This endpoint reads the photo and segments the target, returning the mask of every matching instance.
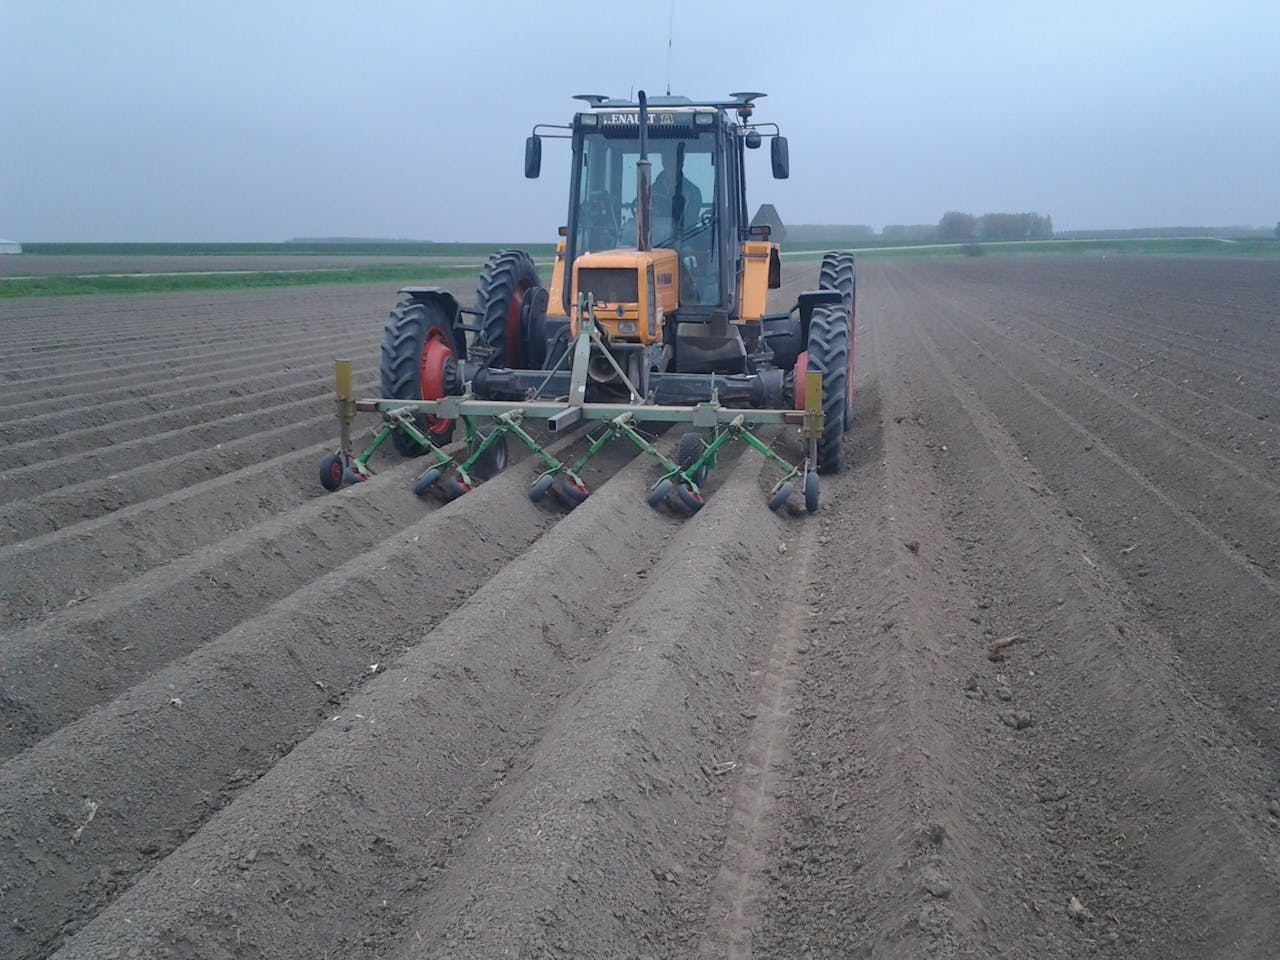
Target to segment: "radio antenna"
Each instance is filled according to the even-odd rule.
[[[674,19],[674,10],[675,0],[671,0],[670,4],[669,19],[669,24],[667,78],[666,91],[667,96],[671,96],[671,73],[672,51],[672,42]]]

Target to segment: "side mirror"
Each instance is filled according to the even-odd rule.
[[[786,137],[776,136],[771,141],[771,153],[772,171],[774,179],[789,179],[789,155]]]
[[[529,136],[526,141],[525,158],[524,165],[526,178],[536,178],[540,175],[541,157],[541,138],[537,136]]]

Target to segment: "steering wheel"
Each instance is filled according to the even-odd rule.
[[[581,208],[581,216],[589,249],[606,249],[616,246],[620,228],[618,220],[618,212],[610,194],[604,190],[593,190],[587,196]]]

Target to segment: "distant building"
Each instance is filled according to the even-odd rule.
[[[20,243],[0,238],[0,254],[18,254],[22,253],[22,249]]]

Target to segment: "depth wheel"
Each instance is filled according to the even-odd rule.
[[[819,479],[816,473],[810,472],[805,475],[804,486],[805,505],[807,512],[812,513],[818,512],[819,504]]]
[[[456,475],[452,475],[446,481],[443,488],[446,496],[449,500],[454,500],[464,495],[472,490],[471,486],[463,481]]]
[[[789,502],[793,489],[790,481],[784,481],[769,497],[767,503],[769,509],[775,512],[782,508]]]
[[[530,500],[535,503],[539,503],[543,501],[551,490],[556,479],[554,475],[550,474],[546,474],[537,478],[531,486],[529,493]]]
[[[521,369],[541,367],[541,357],[536,365],[521,347],[521,317],[526,294],[541,285],[536,268],[528,253],[518,250],[503,250],[491,256],[485,266],[477,292],[477,309],[480,313],[479,323],[485,339],[494,350],[489,362],[491,366]]]
[[[320,460],[319,471],[319,480],[324,489],[330,491],[336,491],[342,486],[345,469],[345,465],[342,458],[336,454],[330,453]]]
[[[385,328],[380,361],[380,388],[383,398],[407,400],[432,400],[444,397],[457,374],[456,356],[459,347],[453,327],[454,320],[436,299],[417,300],[405,299],[392,310]],[[454,422],[420,414],[414,417],[414,425],[437,446],[447,444],[453,437]],[[398,428],[390,435],[393,445],[403,456],[416,457],[427,451]]]
[[[701,436],[697,433],[689,432],[681,436],[677,449],[676,461],[682,470],[688,470],[705,452],[706,446]],[[707,467],[704,463],[691,478],[700,486],[704,483],[707,475]]]
[[[504,470],[508,463],[509,454],[506,435],[502,434],[472,466],[470,472],[480,480],[488,480]],[[474,453],[484,441],[486,435],[478,433],[468,444],[468,455]]]
[[[434,468],[429,469],[418,478],[413,487],[413,493],[419,497],[425,497],[428,493],[439,481],[442,475],[441,469],[432,467]]]
[[[646,503],[652,508],[656,510],[664,503],[672,490],[674,485],[670,478],[663,478],[656,483],[649,491],[646,497]]]
[[[705,500],[703,496],[687,485],[681,484],[676,488],[677,492],[677,496],[684,508],[691,514],[698,512],[705,505]]]
[[[572,508],[581,504],[589,497],[590,491],[586,486],[575,481],[567,475],[562,475],[555,487],[557,493],[564,502]]]
[[[851,341],[850,317],[847,312],[835,306],[814,309],[810,322],[806,364],[806,370],[822,372],[822,405],[824,420],[821,436],[818,443],[818,471],[825,474],[839,473],[844,467],[844,447],[845,421],[849,400],[848,394],[849,356]]]

